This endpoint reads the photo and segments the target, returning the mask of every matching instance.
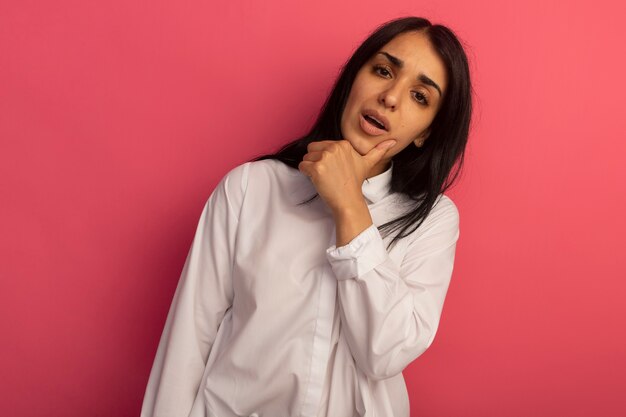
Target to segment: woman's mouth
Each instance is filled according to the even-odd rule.
[[[374,136],[378,136],[387,133],[382,123],[371,116],[367,115],[359,114],[359,122],[362,130],[369,135]]]

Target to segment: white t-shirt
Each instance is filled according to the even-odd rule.
[[[417,230],[387,251],[386,246],[392,236],[382,238],[376,227],[407,211],[405,196],[388,193],[392,168],[363,182],[362,190],[374,223],[341,248],[335,246],[335,226],[331,211],[320,197],[307,204],[297,205],[317,193],[309,177],[275,159],[240,164],[223,177],[205,205],[168,314],[144,396],[141,417],[185,416],[208,417],[260,416],[267,417],[351,417],[356,416],[409,417],[409,402],[401,371],[429,347],[434,339],[453,268],[456,243],[459,236],[459,215],[454,202],[442,194],[424,223]]]

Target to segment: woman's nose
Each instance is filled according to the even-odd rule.
[[[390,110],[395,110],[398,104],[398,97],[396,89],[392,86],[386,90],[381,93],[379,97],[379,102],[386,107],[392,109]]]

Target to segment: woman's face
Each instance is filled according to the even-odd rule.
[[[386,153],[384,158],[378,165],[374,175],[385,170],[392,156],[409,146],[421,146],[428,134],[428,128],[440,107],[446,88],[447,73],[443,62],[434,50],[426,35],[420,32],[405,32],[395,37],[371,58],[359,71],[354,81],[341,118],[341,129],[344,139],[348,140],[359,154],[364,155],[379,143],[389,139],[394,139],[398,142]]]

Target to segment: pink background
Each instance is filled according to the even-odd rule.
[[[464,174],[450,194],[461,212],[461,232],[454,273],[435,344],[405,371],[413,416],[626,416],[626,255],[622,254],[626,232],[624,76],[624,15],[617,2],[497,1],[241,1],[28,1],[0,2],[0,318],[0,414],[7,416],[137,416],[166,315],[203,205],[219,179],[233,166],[271,150],[305,132],[313,121],[342,63],[375,25],[410,13],[449,25],[467,43],[477,96],[475,117]]]

